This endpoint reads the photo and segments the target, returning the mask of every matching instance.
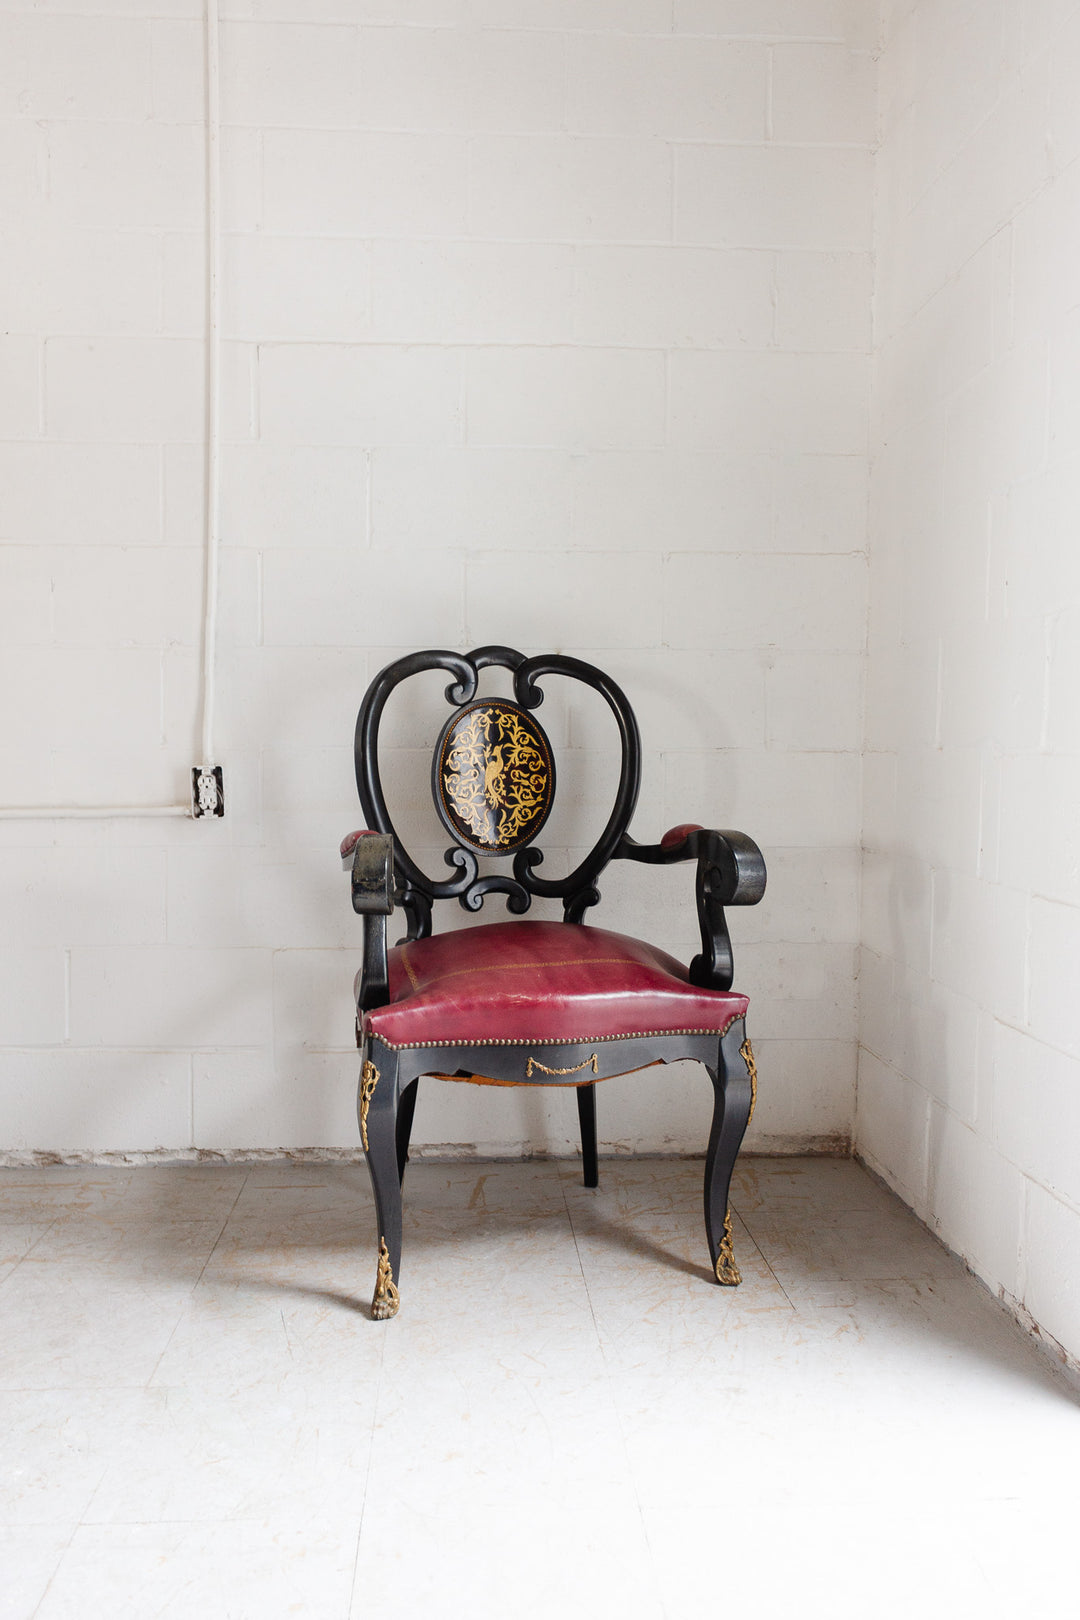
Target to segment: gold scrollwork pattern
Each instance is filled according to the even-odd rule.
[[[551,800],[552,776],[550,756],[543,734],[523,713],[509,704],[491,703],[468,710],[448,735],[440,763],[442,793],[447,811],[477,846],[494,852],[507,850],[526,841],[545,816]]]
[[[751,1084],[751,1102],[747,1125],[752,1120],[757,1101],[757,1070],[750,1038],[746,1037],[740,1048],[740,1054],[743,1058],[748,1070]]]
[[[737,1286],[742,1282],[741,1274],[734,1258],[731,1213],[729,1207],[725,1215],[723,1233],[715,1268],[717,1280],[723,1286]]]
[[[373,1093],[380,1077],[379,1072],[372,1061],[368,1059],[362,1064],[360,1094],[360,1124],[362,1144],[366,1153],[369,1149],[369,1145],[367,1124],[370,1105]]]
[[[533,1058],[528,1059],[526,1069],[526,1079],[531,1078],[534,1069],[549,1075],[563,1076],[581,1072],[590,1067],[594,1075],[598,1074],[598,1061],[597,1054],[593,1053],[590,1057],[580,1064],[572,1067],[564,1068],[552,1068]]]
[[[372,1315],[375,1320],[382,1320],[391,1318],[397,1313],[400,1302],[399,1292],[394,1282],[390,1260],[385,1238],[380,1236],[376,1285],[372,1305]]]

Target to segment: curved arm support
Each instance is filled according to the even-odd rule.
[[[733,979],[733,955],[723,907],[730,905],[749,905],[758,903],[765,892],[767,873],[761,850],[747,835],[733,831],[715,831],[687,824],[669,830],[658,845],[641,845],[628,835],[621,840],[614,857],[650,864],[672,864],[692,859],[697,861],[696,897],[702,948],[689,967],[690,982],[710,989],[729,990]]]
[[[348,866],[351,855],[351,886],[353,910],[364,918],[364,954],[357,1000],[358,1014],[385,1004],[388,998],[386,919],[394,910],[394,849],[392,836],[369,831],[348,834],[341,846],[343,864]]]

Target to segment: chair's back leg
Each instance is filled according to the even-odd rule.
[[[729,1189],[735,1163],[750,1117],[754,1098],[751,1072],[743,1049],[746,1040],[743,1020],[737,1019],[721,1039],[716,1069],[708,1068],[714,1087],[714,1111],[705,1168],[704,1201],[706,1230],[712,1264],[718,1283],[729,1286],[737,1285],[742,1279],[734,1258],[729,1203]]]
[[[399,1183],[402,1181],[409,1156],[409,1147],[418,1091],[418,1078],[406,1085],[400,1094],[396,1126],[396,1145]]]
[[[377,1219],[378,1253],[376,1284],[372,1304],[372,1318],[385,1319],[396,1314],[399,1303],[397,1281],[399,1276],[402,1229],[402,1211],[398,1156],[398,1125],[399,1103],[397,1054],[372,1043],[365,1046],[358,1105],[361,1135],[373,1188]]]
[[[592,1188],[598,1187],[598,1160],[595,1097],[595,1085],[591,1083],[575,1087],[576,1091],[582,1149],[584,1186]]]

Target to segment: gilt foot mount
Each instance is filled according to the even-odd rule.
[[[384,1320],[394,1317],[399,1309],[400,1299],[398,1290],[394,1282],[389,1253],[384,1239],[380,1238],[377,1278],[372,1304],[372,1316],[374,1320]]]
[[[742,1282],[741,1274],[734,1257],[731,1214],[729,1209],[724,1218],[723,1234],[715,1267],[717,1281],[723,1286],[737,1286]]]

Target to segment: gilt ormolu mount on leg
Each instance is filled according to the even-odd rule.
[[[732,955],[724,907],[755,904],[765,891],[765,866],[758,847],[746,835],[683,824],[652,846],[628,836],[641,778],[637,722],[620,688],[597,668],[561,654],[527,658],[512,649],[490,645],[465,656],[444,650],[412,654],[386,667],[371,685],[356,721],[356,774],[368,828],[345,839],[341,855],[351,867],[353,905],[364,921],[364,958],[357,999],[357,1027],[363,1058],[357,1111],[375,1196],[377,1261],[373,1316],[387,1319],[399,1309],[402,1186],[419,1078],[573,1087],[576,1091],[585,1185],[598,1184],[595,1087],[605,1077],[649,1069],[659,1090],[665,1064],[692,1058],[704,1064],[714,1083],[714,1112],[705,1173],[706,1229],[714,1275],[723,1285],[737,1284],[728,1200],[732,1170],[752,1110],[756,1074],[744,1027],[747,999],[732,990]],[[593,847],[565,876],[538,875],[545,857],[535,843],[552,807],[556,777],[555,753],[536,715],[550,676],[580,681],[602,695],[618,733],[623,767],[611,811]],[[377,758],[384,703],[400,681],[434,668],[450,674],[445,697],[453,709],[436,742],[432,771],[433,808],[453,842],[444,857],[450,876],[430,877],[400,845],[387,811]],[[600,901],[598,878],[614,858],[654,864],[694,861],[701,950],[687,969],[648,942],[585,925],[582,918]],[[562,902],[563,922],[509,921],[433,936],[432,904],[449,898],[476,914],[491,895],[502,895],[512,916],[523,917],[535,896]],[[479,696],[480,674],[490,668],[506,671],[513,696]],[[385,927],[396,906],[408,918],[407,938],[388,951]],[[512,873],[480,869],[482,857],[508,858]]]
[[[396,1282],[400,1268],[402,1212],[397,1133],[399,1105],[396,1066],[392,1054],[380,1054],[379,1066],[366,1057],[361,1070],[359,1111],[361,1135],[366,1154],[375,1200],[378,1247],[376,1282],[372,1305],[372,1316],[379,1320],[393,1316],[398,1309],[399,1297]]]
[[[734,1255],[729,1195],[731,1179],[738,1152],[752,1113],[755,1099],[756,1075],[749,1041],[746,1037],[743,1022],[735,1022],[721,1040],[716,1066],[708,1068],[714,1087],[714,1110],[706,1161],[704,1197],[706,1230],[713,1267],[718,1282],[726,1286],[737,1286],[742,1279]]]

